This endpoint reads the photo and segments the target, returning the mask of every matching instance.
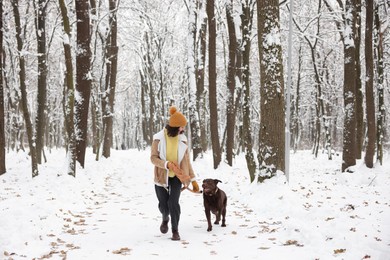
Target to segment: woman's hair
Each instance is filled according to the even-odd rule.
[[[181,127],[172,127],[168,125],[170,124],[167,124],[166,127],[167,131],[167,135],[171,137],[174,137],[178,135],[179,133],[179,128]]]

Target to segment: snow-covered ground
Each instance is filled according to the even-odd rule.
[[[291,155],[290,182],[282,175],[260,184],[250,183],[243,154],[236,158],[232,168],[223,163],[214,171],[211,154],[193,163],[200,185],[203,178],[218,178],[223,182],[218,185],[228,196],[226,227],[214,226],[212,232],[206,232],[207,224],[204,212],[202,195],[183,190],[181,197],[181,218],[179,228],[182,241],[170,241],[171,233],[161,234],[159,230],[161,219],[154,190],[152,171],[153,167],[149,160],[150,150],[112,151],[111,158],[94,161],[95,156],[88,149],[85,169],[78,168],[76,179],[65,174],[65,150],[55,150],[47,152],[48,162],[40,166],[40,175],[32,180],[29,156],[23,153],[7,154],[7,173],[0,177],[0,259],[184,259],[342,259],[366,259],[385,260],[390,259],[390,162],[387,155],[384,165],[368,170],[359,160],[354,173],[340,173],[341,157],[337,156],[330,162],[323,153],[315,160],[309,151],[302,151]]]

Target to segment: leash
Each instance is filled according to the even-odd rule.
[[[181,188],[181,191],[188,190],[193,193],[198,194],[202,194],[202,191],[194,191],[194,190],[189,188],[188,186],[185,186]]]

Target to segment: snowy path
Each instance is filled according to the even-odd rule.
[[[212,161],[209,157],[193,163],[200,184],[203,178],[217,178],[223,180],[219,186],[227,193],[228,201],[226,227],[214,226],[212,232],[207,232],[207,223],[204,213],[202,196],[184,190],[181,197],[182,214],[179,229],[182,241],[170,241],[171,233],[161,234],[159,230],[161,219],[155,195],[149,151],[113,151],[112,157],[95,162],[93,156],[88,157],[87,169],[79,169],[76,179],[61,173],[62,151],[50,153],[49,162],[40,168],[41,174],[32,180],[25,169],[29,169],[29,158],[20,154],[11,159],[16,163],[10,167],[10,172],[0,177],[0,210],[1,214],[0,259],[172,259],[244,259],[369,259],[388,260],[390,255],[390,187],[389,165],[375,170],[359,169],[353,174],[343,174],[339,173],[340,157],[330,162],[324,158],[313,159],[306,151],[292,156],[291,178],[289,185],[283,185],[284,177],[275,178],[263,185],[249,184],[245,166],[245,160],[241,157],[232,168],[223,164],[217,171],[212,170]]]
[[[260,240],[259,229],[264,233],[273,233],[279,228],[281,223],[260,223],[252,210],[234,198],[229,198],[227,217],[227,227],[223,228],[215,225],[212,232],[206,232],[207,224],[204,213],[202,196],[183,191],[181,199],[182,214],[179,229],[182,239],[178,242],[170,240],[171,233],[161,234],[159,230],[161,218],[157,208],[157,201],[151,181],[151,172],[143,170],[151,167],[140,161],[129,165],[128,169],[143,169],[137,172],[133,170],[127,171],[120,166],[114,166],[111,173],[104,180],[104,187],[98,191],[83,191],[83,202],[87,205],[85,211],[64,212],[64,225],[66,229],[63,239],[76,247],[74,251],[68,251],[67,258],[74,259],[81,257],[85,259],[102,259],[115,258],[115,254],[132,256],[136,259],[164,259],[180,258],[187,259],[200,259],[211,256],[215,256],[219,259],[257,259],[258,250],[265,250],[278,243],[271,235]],[[235,245],[240,240],[239,246]]]

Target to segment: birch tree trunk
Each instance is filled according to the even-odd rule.
[[[35,142],[33,132],[33,127],[31,122],[30,115],[28,108],[27,96],[26,77],[25,59],[24,58],[23,50],[22,31],[20,19],[19,8],[18,0],[12,0],[12,4],[15,22],[15,26],[17,43],[17,47],[19,54],[18,53],[19,63],[19,76],[21,96],[22,107],[25,124],[28,140],[30,152],[32,167],[32,177],[38,176],[38,167]]]
[[[74,91],[73,68],[71,50],[70,42],[71,38],[71,30],[68,17],[67,10],[64,0],[59,0],[59,3],[63,20],[64,35],[63,44],[65,56],[65,63],[66,67],[65,82],[64,100],[65,104],[65,122],[67,134],[67,139],[68,166],[67,173],[70,175],[75,177],[76,173],[76,169],[75,165],[76,161],[76,141],[74,127]]]
[[[375,153],[375,139],[376,135],[375,130],[375,103],[373,85],[374,78],[373,63],[373,17],[374,11],[373,4],[373,0],[366,0],[366,17],[365,40],[365,51],[366,79],[365,83],[366,101],[366,108],[367,130],[367,142],[366,151],[364,159],[365,164],[369,168],[373,168],[373,160]]]
[[[258,12],[258,37],[260,64],[260,97],[261,95],[260,106],[261,113],[260,120],[260,125],[259,148],[258,158],[260,167],[260,174],[257,181],[261,182],[267,178],[271,178],[278,170],[284,172],[285,168],[285,119],[283,66],[279,18],[279,1],[275,0],[257,0]]]
[[[77,138],[76,139],[76,151],[77,155],[76,157],[81,166],[84,167],[85,161],[85,156],[87,141],[89,103],[91,92],[91,74],[90,70],[91,66],[91,50],[90,46],[91,40],[89,10],[89,0],[76,0],[77,28],[77,42],[78,50],[76,58],[76,90],[78,93],[79,98],[75,100],[75,118]]]

